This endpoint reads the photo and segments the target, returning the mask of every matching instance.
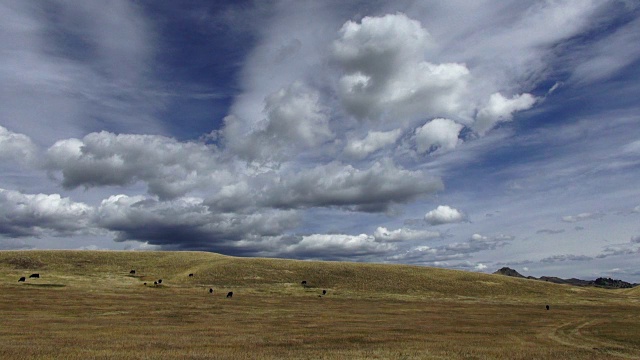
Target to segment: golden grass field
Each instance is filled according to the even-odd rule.
[[[231,257],[201,252],[32,251],[0,251],[0,359],[412,359],[640,359],[640,289],[614,290],[582,288],[503,276],[412,266],[333,262],[319,262]],[[41,278],[18,283],[18,278],[39,272]],[[163,279],[162,286],[153,287],[153,280]],[[234,291],[233,299],[225,298],[228,291]],[[328,291],[326,296],[318,297],[324,288]],[[305,288],[300,284],[303,279],[309,283]]]

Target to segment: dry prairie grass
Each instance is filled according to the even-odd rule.
[[[0,251],[0,358],[5,359],[162,359],[500,359],[640,359],[640,298],[636,291],[580,288],[501,276],[410,266],[237,258],[198,252]],[[17,278],[39,272],[43,278],[18,283]],[[153,287],[152,282],[161,278],[164,286]],[[225,299],[227,291],[234,291],[233,299]],[[322,289],[329,290],[326,296],[318,297]],[[544,304],[551,304],[551,311],[545,311]],[[210,286],[215,289],[213,296],[207,292]],[[309,282],[307,288],[300,285],[302,280]],[[131,269],[138,271],[134,277],[128,273]]]

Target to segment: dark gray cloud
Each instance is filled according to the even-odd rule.
[[[33,246],[29,244],[22,239],[12,238],[8,238],[6,239],[0,239],[0,250],[26,250],[33,249]]]
[[[103,201],[95,213],[95,225],[116,234],[116,241],[136,240],[172,248],[209,250],[236,254],[243,251],[253,251],[253,249],[243,249],[240,244],[242,240],[249,238],[259,238],[279,235],[297,225],[299,216],[294,212],[274,210],[247,214],[214,212],[198,198],[182,198],[169,201],[161,201],[151,198],[140,196],[117,195]]]

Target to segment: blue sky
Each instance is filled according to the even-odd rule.
[[[211,250],[229,255],[401,263],[490,272],[507,265],[527,275],[591,278],[606,276],[639,282],[640,226],[640,111],[640,6],[634,1],[324,1],[223,2],[189,1],[34,2],[6,1],[0,2],[0,103],[0,249],[58,249]]]

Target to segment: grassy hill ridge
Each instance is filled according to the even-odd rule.
[[[101,281],[112,286],[129,286],[161,279],[166,286],[176,288],[205,286],[242,289],[255,292],[287,294],[299,287],[302,280],[307,280],[307,289],[328,289],[346,296],[394,297],[413,296],[433,298],[478,298],[519,301],[575,300],[578,294],[580,298],[605,300],[610,297],[625,296],[623,292],[598,289],[580,289],[569,286],[495,275],[455,270],[406,265],[294,260],[261,258],[240,258],[205,252],[158,252],[53,250],[39,251],[0,251],[0,273],[5,282],[14,283],[19,276],[26,276],[35,271],[43,274],[41,282],[52,281],[61,285],[80,285],[88,281]],[[131,269],[136,269],[136,276],[128,275]],[[187,277],[191,272],[196,276]]]

